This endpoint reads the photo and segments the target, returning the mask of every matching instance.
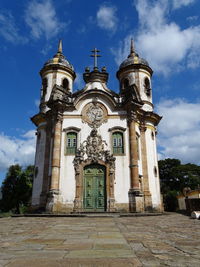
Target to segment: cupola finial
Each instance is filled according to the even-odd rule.
[[[58,46],[58,53],[61,53],[62,55],[62,40],[60,38]]]
[[[130,49],[130,53],[128,57],[131,57],[135,55],[134,45],[134,41],[132,37],[131,40]]]
[[[134,53],[134,42],[133,38],[131,38],[131,42],[130,53]]]

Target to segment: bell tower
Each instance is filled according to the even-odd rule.
[[[153,110],[152,99],[151,82],[151,78],[153,73],[153,71],[146,60],[140,57],[135,51],[133,39],[131,39],[130,52],[127,58],[121,64],[117,73],[117,77],[119,81],[120,87],[120,92],[122,93],[130,86],[135,85],[142,101],[144,102],[143,109],[147,111],[151,111]]]
[[[70,64],[63,54],[62,49],[62,42],[60,39],[58,46],[58,50],[56,54],[50,59],[46,62],[40,72],[41,77],[42,81],[41,95],[40,110],[42,113],[46,113],[49,109],[47,106],[47,101],[48,103],[53,87],[56,85],[61,87],[67,91],[68,93],[73,91],[73,83],[76,77],[73,66]]]

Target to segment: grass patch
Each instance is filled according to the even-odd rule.
[[[0,212],[0,218],[9,217],[14,214],[10,211],[11,212]]]

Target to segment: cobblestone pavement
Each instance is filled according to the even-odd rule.
[[[0,266],[26,266],[30,267],[35,266],[63,266],[78,267],[99,266],[103,267],[112,266],[120,267],[135,266],[200,266],[200,220],[194,220],[184,215],[171,213],[163,216],[133,217],[104,217],[100,218],[96,217],[71,218],[65,217],[41,218],[41,217],[0,218]]]

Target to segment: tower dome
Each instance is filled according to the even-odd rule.
[[[130,53],[127,58],[128,59],[126,59],[120,64],[119,69],[122,69],[128,66],[132,65],[141,64],[145,66],[148,66],[149,68],[149,63],[147,62],[148,61],[142,58],[135,52],[134,47],[133,39],[131,39],[131,42]]]
[[[69,68],[70,70],[74,71],[73,65],[69,63],[69,62],[65,57],[62,52],[62,41],[60,40],[59,42],[58,49],[57,53],[52,57],[54,58],[49,59],[44,65],[44,67],[55,65],[58,65]]]
[[[140,57],[136,52],[134,48],[134,46],[133,39],[131,39],[130,53],[126,59],[120,64],[119,69],[117,73],[117,77],[119,78],[120,73],[127,69],[134,68],[136,69],[141,68],[147,69],[152,75],[153,71],[149,65],[148,61],[143,58]]]

